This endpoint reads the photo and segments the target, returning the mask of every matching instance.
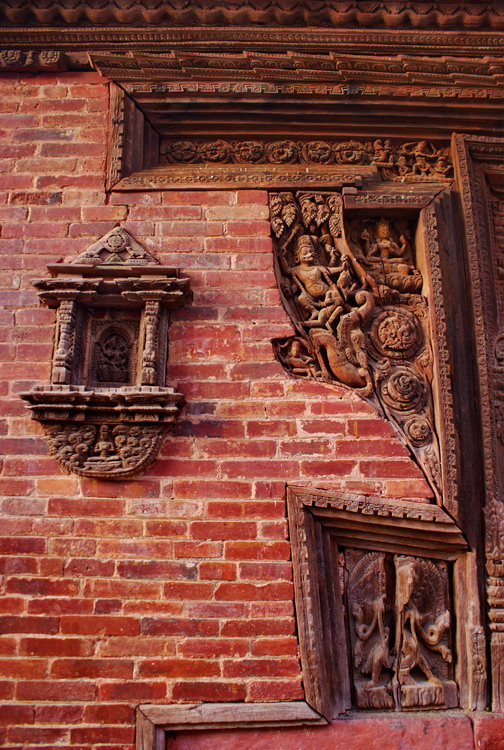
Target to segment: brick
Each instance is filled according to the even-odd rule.
[[[85,516],[123,516],[125,511],[125,501],[116,499],[90,500],[89,499],[81,500],[77,499],[51,498],[48,505],[48,514],[54,515],[74,517]]]
[[[203,521],[191,523],[190,534],[193,539],[227,540],[232,539],[254,539],[257,535],[257,527],[255,523],[251,522],[210,522]]]
[[[346,424],[348,434],[359,438],[363,437],[366,438],[370,437],[385,438],[395,437],[396,435],[391,425],[384,420],[374,419],[349,419]]]
[[[283,618],[279,617],[271,618],[252,618],[246,619],[230,620],[223,622],[221,629],[221,636],[236,637],[270,636],[279,635],[293,635],[295,628],[295,624],[293,618]]]
[[[224,440],[212,439],[199,441],[198,445],[198,449],[201,455],[215,457],[227,457],[234,456],[243,457],[247,456],[252,457],[259,457],[274,456],[276,452],[276,442],[272,440],[258,440],[254,441],[246,440]]]
[[[80,577],[109,577],[113,575],[115,567],[115,562],[110,560],[106,561],[94,559],[77,558],[68,561],[65,566],[65,575]]]
[[[291,564],[287,562],[283,563],[279,562],[248,562],[239,564],[239,575],[240,579],[257,580],[269,580],[276,581],[283,580],[292,581],[292,568]]]
[[[409,456],[406,447],[397,441],[393,441],[385,439],[376,439],[372,440],[360,439],[347,439],[336,442],[336,455],[345,457],[350,456],[369,456],[373,457],[378,456]]]
[[[223,581],[224,580],[230,581],[236,579],[236,565],[233,563],[220,562],[216,561],[214,562],[201,562],[199,568],[199,575],[200,579],[217,580]]]
[[[242,684],[218,682],[180,682],[173,685],[172,696],[174,700],[201,701],[208,701],[213,702],[241,701],[245,699],[246,693],[245,688]]]
[[[59,706],[51,705],[41,705],[35,707],[35,722],[38,724],[50,723],[57,724],[67,724],[80,723],[83,719],[83,707],[76,705],[63,705]]]
[[[227,560],[236,560],[240,561],[249,560],[288,560],[290,556],[290,547],[288,542],[284,541],[277,541],[273,542],[265,541],[228,541],[225,545],[225,556]]]
[[[212,594],[213,588],[212,584],[192,581],[185,582],[174,582],[166,583],[163,587],[163,596],[167,599],[179,599],[185,601],[195,599],[209,599]]]
[[[96,692],[96,688],[94,684],[90,683],[85,683],[79,680],[75,681],[66,680],[64,681],[51,681],[49,680],[39,681],[34,680],[26,682],[20,681],[17,686],[16,693],[17,698],[22,701],[53,701],[62,702],[70,700],[81,701],[87,701],[94,700]]]
[[[51,596],[55,595],[64,596],[73,596],[78,593],[80,584],[76,581],[60,580],[52,580],[37,578],[12,578],[7,583],[6,589],[8,593],[15,593],[33,596]]]
[[[124,746],[126,745],[121,743],[133,743],[134,737],[135,727],[113,727],[102,726],[98,727],[72,728],[70,734],[70,739],[73,748],[76,743],[100,743],[100,746],[105,750],[105,746],[101,743],[117,743],[116,748],[120,745]]]
[[[138,702],[142,702],[154,700],[160,700],[166,697],[166,682],[142,682],[135,680],[134,682],[102,684],[98,686],[98,698],[100,701],[105,700],[126,700]]]
[[[179,644],[178,649],[179,653],[184,656],[207,658],[216,658],[225,656],[238,658],[245,656],[248,650],[248,642],[243,639],[208,638],[204,639],[198,639],[194,638]]]
[[[282,658],[268,659],[265,658],[261,659],[243,659],[239,661],[229,660],[224,660],[223,665],[223,677],[242,677],[249,678],[253,676],[286,677],[294,677],[299,676],[300,671],[298,659],[294,658]]]
[[[59,620],[55,617],[44,617],[16,616],[0,616],[0,633],[33,633],[54,634],[58,632]]]
[[[243,616],[246,610],[247,605],[243,603],[237,603],[206,601],[189,602],[185,608],[187,614],[196,618],[213,617],[223,618],[226,617],[236,617]]]
[[[104,580],[100,579],[96,580],[92,579],[86,582],[83,590],[84,596],[106,598],[127,598],[140,599],[159,598],[160,590],[160,584],[154,581],[142,582],[138,581],[107,579]]]
[[[309,477],[316,477],[327,476],[344,477],[350,475],[357,465],[356,461],[346,460],[332,460],[321,460],[303,461],[301,464],[301,473]]]
[[[304,696],[302,682],[293,680],[285,681],[276,680],[270,681],[251,682],[249,685],[249,699],[253,701],[263,702],[303,700]]]
[[[219,631],[219,623],[215,621],[211,620],[175,619],[147,618],[143,618],[141,625],[141,633],[147,635],[182,636],[216,636]]]
[[[423,478],[421,471],[412,460],[399,460],[363,461],[362,459],[359,463],[359,470],[364,477],[407,478],[417,479],[418,478]]]
[[[148,521],[145,525],[145,532],[147,536],[157,536],[169,538],[177,538],[186,536],[188,527],[186,523],[182,522],[164,521]]]
[[[4,554],[10,554],[14,555],[21,554],[43,554],[46,549],[46,541],[41,538],[12,538],[7,537],[3,538],[0,538],[0,548]]]
[[[85,616],[81,617],[65,616],[61,616],[61,632],[67,634],[72,634],[83,635],[87,634],[94,635],[137,635],[140,631],[140,625],[137,619],[130,617],[100,616]]]
[[[247,477],[252,479],[258,477],[273,477],[284,476],[285,478],[298,476],[298,463],[295,461],[272,459],[274,460],[227,461],[223,461],[221,465],[223,474],[231,478],[238,477]]]
[[[118,563],[118,575],[125,578],[156,578],[165,579],[169,578],[174,579],[194,579],[197,575],[197,564],[192,562],[186,563],[175,561],[166,561],[150,560],[148,561],[131,561]]]
[[[211,662],[206,659],[204,660],[175,658],[177,659],[159,659],[140,662],[138,666],[138,675],[140,678],[162,676],[172,679],[177,678],[198,677],[196,678],[211,677],[218,677],[220,674],[220,665],[216,662]]]
[[[293,436],[297,434],[297,429],[294,421],[285,419],[286,420],[252,420],[247,422],[247,433],[250,438],[265,437],[282,437]]]
[[[9,658],[7,659],[0,659],[0,677],[14,679],[21,679],[25,678],[36,679],[41,679],[45,677],[47,672],[47,661],[40,659],[33,659]]]
[[[252,489],[250,483],[237,481],[210,480],[206,482],[202,481],[178,480],[173,483],[174,494],[176,498],[227,499],[243,499],[250,498],[252,494]]]
[[[95,679],[99,678],[118,679],[127,679],[133,677],[133,661],[121,659],[97,659],[70,658],[66,659],[55,659],[51,667],[50,676],[54,678],[88,678]]]
[[[222,545],[217,542],[173,542],[173,553],[176,558],[210,558],[221,557],[222,549]]]
[[[126,705],[105,704],[101,705],[86,706],[84,710],[84,721],[90,724],[134,724],[134,707]]]
[[[80,519],[75,521],[74,535],[79,536],[104,537],[134,537],[142,535],[143,528],[140,520],[129,519],[125,520],[85,519]]]
[[[233,601],[242,600],[247,601],[281,599],[292,599],[293,595],[293,589],[291,584],[280,582],[261,584],[225,582],[220,584],[216,590],[215,595],[216,600],[222,600]]]
[[[10,741],[14,743],[22,743],[22,747],[28,747],[32,743],[38,745],[45,743],[53,744],[55,746],[61,745],[67,736],[67,728],[49,728],[27,727],[10,727],[8,736]]]
[[[253,641],[251,649],[251,653],[256,656],[296,656],[298,653],[298,646],[296,638],[292,637],[286,637],[282,638],[278,637],[276,638],[260,638]]]
[[[27,724],[33,723],[35,716],[35,711],[34,707],[11,704],[0,706],[0,725]]]
[[[93,603],[91,599],[73,598],[55,598],[46,597],[28,601],[28,612],[31,614],[62,615],[69,614],[82,614],[84,615],[92,613]]]
[[[94,646],[93,641],[75,638],[60,638],[56,637],[50,638],[41,638],[28,637],[20,639],[20,653],[28,655],[41,656],[89,656],[93,654],[94,650]]]

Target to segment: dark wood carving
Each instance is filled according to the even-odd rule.
[[[490,634],[490,649],[493,710],[504,711],[504,451],[503,428],[504,402],[504,355],[503,351],[504,331],[504,209],[503,168],[504,142],[500,139],[490,139],[461,136],[454,136],[454,144],[457,184],[463,206],[463,221],[465,225],[467,261],[472,292],[470,299],[476,328],[474,342],[480,409],[479,420],[480,440],[482,447],[480,489],[480,503],[485,503],[484,516],[486,535],[486,552],[488,619]],[[469,453],[474,450],[474,440],[466,436],[465,450]],[[474,647],[479,648],[476,634],[473,639]]]
[[[449,679],[451,672],[452,652],[448,645],[450,629],[450,610],[448,594],[448,571],[445,563],[409,555],[386,555],[380,552],[364,552],[350,549],[345,550],[346,585],[350,638],[353,660],[353,676],[357,707],[362,708],[406,708],[457,705],[457,686]]]
[[[183,396],[165,385],[165,375],[169,310],[178,308],[190,298],[189,280],[181,278],[177,270],[163,266],[123,229],[116,228],[89,247],[76,260],[47,266],[53,277],[34,281],[42,302],[58,311],[51,384],[36,387],[21,396],[28,401],[34,418],[43,424],[51,452],[65,470],[81,475],[105,479],[124,479],[139,473],[154,461],[166,430],[176,419],[184,400]]]
[[[297,377],[341,384],[354,389],[395,426],[423,469],[437,497],[441,494],[440,450],[435,422],[432,389],[433,378],[431,340],[426,298],[421,295],[424,279],[416,264],[415,245],[415,223],[408,220],[383,216],[351,219],[345,226],[342,196],[338,193],[299,193],[272,193],[270,200],[272,230],[275,239],[277,277],[284,305],[296,329],[296,336],[273,341],[276,356],[290,374]]]
[[[379,498],[293,487],[288,490],[288,508],[293,556],[297,618],[307,701],[329,719],[353,705],[359,708],[407,710],[415,708],[452,707],[458,705],[458,692],[454,679],[455,631],[452,625],[454,611],[450,598],[451,560],[458,571],[465,557],[466,543],[459,529],[445,512],[434,505],[408,502],[391,503]],[[460,679],[467,679],[468,669],[475,662],[468,659],[457,667]],[[482,651],[474,630],[476,651]],[[458,601],[457,617],[463,614]]]

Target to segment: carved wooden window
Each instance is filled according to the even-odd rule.
[[[164,267],[122,228],[117,227],[69,262],[49,265],[52,277],[35,281],[42,302],[57,310],[57,319],[51,383],[37,387],[21,396],[29,402],[33,417],[42,423],[52,453],[64,469],[80,475],[105,479],[123,479],[135,475],[146,468],[154,461],[167,428],[174,422],[184,401],[184,396],[165,384],[169,311],[177,308],[190,298],[189,280],[181,278],[177,269]]]
[[[329,720],[353,706],[362,709],[451,708],[459,705],[459,686],[461,706],[474,708],[484,694],[485,674],[478,666],[484,663],[484,629],[473,624],[458,586],[467,584],[467,544],[460,530],[447,513],[434,504],[403,501],[391,502],[381,498],[292,487],[288,491],[288,508],[294,571],[297,615],[305,689],[307,701]],[[458,598],[451,599],[454,584]]]

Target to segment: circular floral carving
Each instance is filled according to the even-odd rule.
[[[118,233],[114,233],[109,236],[104,242],[104,246],[109,252],[114,253],[119,253],[125,249],[129,245],[127,237],[122,234]]]
[[[283,163],[293,163],[297,161],[298,157],[298,152],[296,144],[293,141],[287,140],[278,141],[268,144],[267,149],[267,156],[269,161],[274,164]]]
[[[230,149],[229,144],[222,140],[216,140],[218,141],[208,142],[200,146],[199,151],[199,156],[205,161],[214,163],[225,162],[229,161],[230,155]]]
[[[39,59],[42,64],[47,65],[56,64],[59,60],[61,56],[61,52],[57,51],[48,50],[44,50],[39,53]]]
[[[398,359],[410,358],[418,350],[422,343],[422,332],[420,324],[414,314],[407,311],[388,308],[378,315],[374,320],[370,330],[370,337],[375,347],[382,356]]]
[[[0,50],[0,60],[4,66],[11,66],[20,64],[24,62],[25,54],[18,50]]]
[[[234,154],[237,161],[241,163],[256,163],[262,161],[264,154],[264,145],[258,141],[246,141],[237,143],[234,149]]]
[[[334,160],[334,154],[329,143],[322,141],[311,141],[303,145],[302,150],[302,154],[305,161],[313,163],[326,164],[332,163]]]
[[[426,419],[422,417],[414,417],[406,423],[405,430],[412,443],[416,446],[420,446],[430,441],[432,436],[432,431],[431,427]]]
[[[355,141],[351,141],[335,144],[333,147],[337,162],[341,164],[364,164],[369,163],[369,156],[363,144]]]
[[[193,142],[186,140],[181,140],[168,144],[166,151],[166,155],[169,161],[176,163],[192,163],[198,158],[198,151],[196,146]]]
[[[381,388],[381,393],[384,401],[388,406],[397,411],[403,412],[412,411],[418,408],[424,402],[425,396],[425,388],[419,377],[411,370],[405,367],[397,367],[383,384]]]

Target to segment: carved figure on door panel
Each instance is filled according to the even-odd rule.
[[[406,708],[456,705],[457,697],[456,687],[451,678],[452,654],[448,644],[450,625],[445,564],[422,558],[348,549],[345,554],[346,566],[349,571],[346,592],[354,672],[354,683],[357,706],[361,708]]]

